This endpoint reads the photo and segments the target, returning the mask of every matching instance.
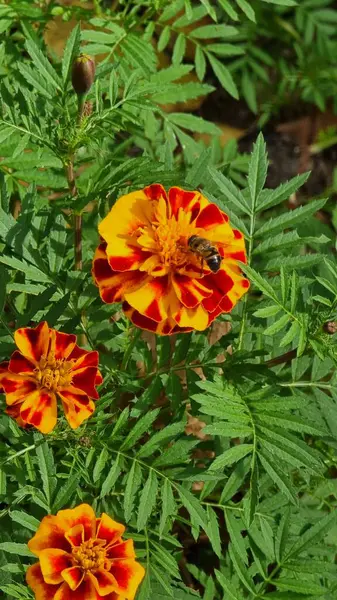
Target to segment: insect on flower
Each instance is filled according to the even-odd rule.
[[[173,186],[167,192],[161,184],[153,184],[143,189],[120,197],[98,227],[102,241],[96,251],[93,263],[93,275],[103,301],[107,303],[122,302],[124,312],[136,326],[162,335],[206,329],[219,314],[231,311],[240,298],[247,292],[249,285],[237,261],[246,262],[246,254],[243,234],[230,226],[228,216],[216,205],[210,202],[198,191],[188,191]]]

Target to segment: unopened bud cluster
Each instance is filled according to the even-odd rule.
[[[81,96],[87,94],[91,87],[94,81],[95,75],[95,63],[93,58],[86,54],[82,54],[74,60],[72,68],[72,82],[73,88],[77,95]]]

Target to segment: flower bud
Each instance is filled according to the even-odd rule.
[[[95,63],[93,58],[86,54],[82,54],[74,60],[72,67],[72,84],[75,91],[77,95],[85,95],[90,89],[94,81],[95,75]]]
[[[337,321],[329,321],[325,323],[324,322],[323,328],[325,332],[331,335],[333,335],[337,333]]]

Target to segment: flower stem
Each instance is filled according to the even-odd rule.
[[[82,270],[82,216],[78,214],[75,214],[74,219],[74,224],[75,242],[74,246],[75,260],[75,270]],[[69,159],[69,161],[66,167],[66,172],[69,190],[70,194],[75,198],[78,194],[75,179],[74,171],[73,154]]]

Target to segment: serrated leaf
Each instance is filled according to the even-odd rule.
[[[178,126],[189,130],[193,132],[206,133],[213,135],[219,135],[221,132],[219,128],[213,123],[191,114],[185,113],[170,113],[168,116],[168,120]]]
[[[138,512],[137,523],[137,527],[138,531],[144,529],[154,507],[156,502],[156,498],[158,487],[158,483],[157,476],[152,468],[149,473],[148,478],[142,491],[140,498]]]
[[[245,565],[248,565],[248,557],[247,553],[244,539],[241,534],[241,530],[243,529],[243,525],[240,518],[240,521],[233,515],[233,511],[229,510],[225,510],[225,517],[227,529],[229,534],[232,545],[234,546],[240,558]]]
[[[75,58],[79,53],[81,34],[80,24],[77,24],[73,29],[68,39],[64,50],[62,62],[62,76],[64,84],[67,82],[72,64]]]
[[[252,154],[249,163],[248,182],[250,193],[250,200],[252,212],[254,214],[256,210],[257,201],[262,190],[266,179],[268,163],[267,161],[266,146],[262,133],[260,133],[255,144],[254,143]]]
[[[225,575],[216,569],[214,571],[217,579],[223,589],[226,593],[226,598],[228,598],[228,600],[243,600],[243,597],[240,592],[237,591],[234,587],[231,582],[229,582]]]
[[[276,587],[282,590],[287,590],[308,595],[322,595],[328,591],[325,587],[318,585],[313,582],[308,580],[304,581],[301,581],[297,579],[283,578],[282,579],[278,579],[274,581]]]
[[[168,517],[176,513],[176,505],[171,485],[168,479],[164,479],[164,481],[161,490],[162,511],[161,512],[159,528],[159,534],[161,537],[165,528]]]
[[[141,438],[144,433],[148,431],[160,412],[160,409],[156,409],[147,413],[137,421],[132,430],[131,430],[122,444],[120,449],[123,451],[126,451],[134,447],[135,443]]]
[[[239,96],[236,84],[235,83],[230,72],[224,64],[218,60],[215,56],[208,52],[206,52],[209,61],[215,74],[223,88],[233,97],[238,100]]]
[[[248,215],[250,215],[250,210],[243,195],[234,183],[230,180],[224,175],[213,167],[209,167],[209,171],[214,181],[218,187],[221,192],[225,196],[227,201],[234,204],[238,209]]]
[[[210,467],[210,471],[214,471],[222,469],[225,466],[227,466],[237,462],[245,456],[253,451],[253,444],[239,444],[241,445],[234,446],[216,458],[213,462]]]
[[[299,223],[303,224],[306,219],[322,208],[326,203],[327,199],[321,199],[312,201],[306,205],[300,207],[276,217],[274,217],[267,222],[258,229],[255,234],[257,238],[264,235],[268,236],[273,235],[277,231],[282,231]]]
[[[119,456],[118,454],[116,459],[113,463],[111,467],[107,476],[102,485],[100,494],[100,498],[102,498],[110,493],[121,472],[121,468],[119,464]]]
[[[179,33],[174,46],[172,57],[172,62],[173,66],[175,66],[179,65],[182,61],[184,57],[186,49],[186,38],[184,34],[183,33]]]
[[[132,516],[135,499],[135,495],[140,487],[142,480],[142,474],[140,466],[138,462],[133,461],[130,471],[128,475],[126,484],[125,488],[124,501],[124,513],[126,522],[129,522]]]
[[[247,0],[236,0],[236,2],[241,9],[247,17],[250,20],[255,23],[256,21],[255,17],[255,13],[252,7]]]
[[[106,447],[104,447],[101,451],[99,456],[95,464],[95,466],[93,472],[93,483],[97,483],[99,481],[102,471],[103,471],[109,456],[108,451]]]
[[[171,29],[169,26],[165,26],[160,34],[157,46],[159,52],[161,52],[165,49],[168,44],[170,40],[171,34]]]
[[[33,516],[21,511],[14,510],[10,512],[10,516],[13,521],[34,532],[39,528],[40,522]]]
[[[146,442],[139,449],[137,456],[142,458],[150,456],[158,449],[163,447],[164,444],[181,433],[183,433],[186,425],[182,422],[177,423],[173,423],[168,425],[161,430],[157,432]]]
[[[222,554],[221,547],[221,542],[219,529],[219,525],[216,513],[209,504],[207,507],[207,514],[209,522],[207,533],[211,543],[214,551],[216,555],[220,558]]]
[[[196,525],[202,528],[207,533],[208,520],[207,522],[207,515],[196,497],[190,492],[186,489],[179,485],[175,488],[177,489],[180,499],[184,507],[186,508],[190,515],[192,525]]]
[[[15,554],[19,556],[29,557],[31,558],[34,556],[30,550],[28,548],[27,544],[18,543],[14,542],[4,542],[0,543],[0,550],[11,554]]]
[[[36,445],[36,455],[38,460],[38,464],[43,486],[43,490],[48,504],[50,506],[53,493],[55,488],[56,483],[55,472],[56,474],[52,451],[48,444],[44,439],[41,444],[42,436],[39,434],[35,434],[34,437]]]
[[[243,584],[250,593],[255,597],[256,593],[254,588],[254,584],[249,575],[248,570],[245,566],[237,552],[234,546],[231,543],[229,546],[229,554],[236,572]]]
[[[261,193],[257,207],[259,211],[268,209],[277,205],[286,200],[302,186],[306,182],[310,175],[310,172],[307,172],[296,176],[287,182],[283,183],[273,190],[264,190],[263,196]]]
[[[27,39],[25,45],[27,50],[33,62],[34,66],[52,87],[55,91],[56,90],[60,91],[60,85],[59,78],[56,72],[46,57],[38,47],[33,41],[32,39]]]
[[[337,513],[334,509],[332,512],[324,517],[317,523],[310,528],[305,531],[296,542],[292,546],[287,553],[287,559],[297,556],[302,552],[308,549],[313,545],[322,540],[324,537],[336,523]]]
[[[81,478],[81,473],[74,473],[69,478],[64,485],[59,488],[57,492],[56,496],[53,502],[53,513],[56,512],[64,507],[68,506],[71,500],[79,485]]]
[[[197,76],[201,82],[202,81],[203,81],[206,71],[206,62],[205,55],[201,46],[197,45],[195,53],[195,67]]]
[[[292,503],[296,505],[298,501],[295,490],[292,485],[291,481],[288,475],[288,473],[284,472],[272,458],[270,454],[265,454],[260,448],[258,455],[261,463],[267,473],[277,486],[288,498]]]
[[[274,316],[280,312],[281,308],[280,306],[276,305],[272,305],[256,310],[253,314],[253,316],[260,318],[267,318],[273,316]]]
[[[276,321],[266,329],[262,333],[266,336],[273,336],[282,330],[289,322],[289,316],[290,315],[287,314],[283,315]]]

